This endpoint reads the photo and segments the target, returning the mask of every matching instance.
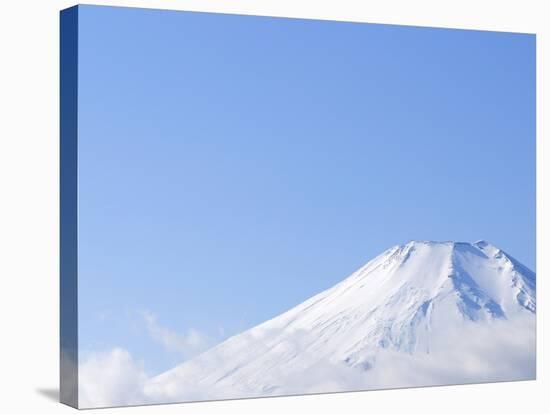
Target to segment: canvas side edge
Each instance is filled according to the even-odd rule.
[[[59,397],[61,402],[78,409],[78,256],[77,233],[77,160],[78,122],[78,6],[60,11],[60,390]]]

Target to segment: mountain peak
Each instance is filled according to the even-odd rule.
[[[165,385],[200,375],[198,381],[207,388],[245,386],[243,393],[247,395],[275,395],[290,375],[301,375],[309,369],[327,361],[339,367],[367,370],[376,363],[378,353],[384,350],[410,355],[417,354],[428,355],[432,348],[433,332],[443,332],[450,327],[459,328],[468,324],[487,326],[497,320],[505,323],[513,317],[533,318],[536,307],[534,273],[487,242],[422,241],[414,240],[389,249],[367,263],[341,282],[268,321],[229,339],[199,356],[155,378],[150,385],[152,389],[171,389]]]
[[[481,239],[474,242],[447,240],[440,241],[434,240],[426,240],[416,239],[414,240],[409,240],[406,244],[402,245],[397,245],[394,247],[400,247],[421,245],[432,246],[438,246],[442,245],[449,246],[454,246],[467,245],[474,246],[479,248],[483,248],[492,245],[485,240]]]

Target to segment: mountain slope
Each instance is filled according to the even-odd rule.
[[[145,390],[150,400],[173,401],[221,398],[232,398],[400,386],[426,385],[440,381],[451,382],[496,380],[488,374],[489,366],[482,376],[441,378],[438,368],[463,337],[482,338],[486,333],[492,332],[484,341],[489,344],[503,333],[531,337],[534,332],[535,296],[535,274],[506,253],[484,241],[473,243],[415,241],[387,250],[338,284],[280,315],[229,339],[199,356],[149,381]],[[378,379],[375,368],[395,369],[394,362],[408,356],[412,359],[406,364],[429,363],[434,375],[396,383]],[[523,345],[518,350],[529,359],[534,350]],[[466,344],[461,347],[467,353],[475,353],[479,347]],[[453,356],[459,363],[466,358],[453,350]],[[501,373],[502,379],[523,379]],[[447,338],[456,338],[454,344],[444,344]]]

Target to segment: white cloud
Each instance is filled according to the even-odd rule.
[[[145,399],[142,391],[148,378],[142,364],[133,359],[129,352],[121,348],[115,348],[106,352],[91,352],[84,355],[79,364],[79,408],[103,407],[145,403]]]
[[[390,386],[431,385],[522,380],[534,379],[536,372],[536,320],[530,314],[507,320],[496,320],[487,325],[468,323],[459,329],[438,327],[438,334],[433,336],[431,353],[411,356],[388,352],[380,354],[370,379],[371,383],[380,387],[386,384]],[[391,370],[379,369],[384,366],[391,367]]]
[[[215,385],[201,386],[195,378],[177,378],[160,384],[150,381],[139,362],[135,361],[127,351],[117,348],[109,352],[89,354],[80,365],[80,400],[83,407],[97,407],[119,405],[237,398],[270,395],[282,395],[439,385],[499,381],[534,379],[536,367],[536,339],[535,318],[528,316],[484,324],[466,323],[458,329],[440,326],[432,335],[430,354],[409,354],[381,349],[376,353],[372,369],[353,368],[341,363],[336,364],[329,361],[319,361],[291,375],[278,378],[269,391],[238,386],[221,388]],[[154,317],[149,319],[152,331],[167,347],[184,351],[201,343],[200,339],[185,335],[174,336],[158,325]]]
[[[143,362],[135,359],[128,350],[118,347],[105,351],[84,352],[81,356],[79,363],[79,403],[81,408],[103,407],[141,404],[154,402],[152,398],[146,396],[144,390],[149,377],[145,371]],[[156,315],[149,311],[139,312],[140,318],[151,338],[162,346],[166,351],[178,353],[183,361],[196,355],[211,346],[212,340],[207,336],[195,329],[190,329],[184,333],[179,333],[159,324]]]
[[[184,333],[180,333],[170,329],[158,323],[157,318],[154,314],[148,311],[144,311],[140,313],[146,325],[148,331],[152,339],[159,343],[168,351],[172,351],[180,353],[185,358],[189,358],[209,348],[212,344],[212,340],[207,336],[195,329],[190,329]]]
[[[372,368],[366,370],[359,368],[351,369],[344,365],[323,361],[314,365],[301,374],[286,378],[278,389],[277,394],[346,391],[474,383],[525,380],[534,379],[536,374],[536,321],[530,314],[502,321],[496,320],[489,324],[466,323],[458,328],[439,326],[436,332],[431,335],[431,353],[411,354],[383,349],[376,353]]]

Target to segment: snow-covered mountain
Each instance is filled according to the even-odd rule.
[[[534,378],[535,292],[535,274],[506,253],[483,240],[475,243],[414,241],[387,250],[336,285],[276,317],[231,338],[198,356],[148,381],[144,390],[150,401],[185,401],[207,399],[251,397],[449,383],[523,379]],[[509,365],[518,360],[520,368]]]

